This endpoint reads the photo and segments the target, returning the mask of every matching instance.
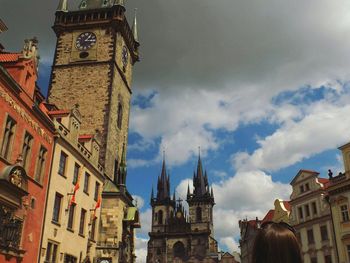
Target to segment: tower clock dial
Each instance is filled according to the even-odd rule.
[[[96,43],[97,39],[95,34],[91,32],[84,32],[79,35],[76,40],[76,43],[75,43],[78,50],[85,51],[93,47]]]

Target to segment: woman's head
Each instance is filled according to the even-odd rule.
[[[299,243],[294,233],[294,229],[287,224],[282,222],[278,223],[268,222],[270,223],[263,224],[256,237],[254,245],[252,259],[252,263],[302,263],[302,258]]]

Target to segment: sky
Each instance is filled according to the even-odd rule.
[[[238,219],[262,217],[272,208],[276,198],[288,200],[291,193],[290,182],[300,169],[316,170],[325,178],[329,168],[335,173],[343,171],[342,157],[338,147],[350,141],[350,2],[345,0],[330,1],[326,0],[215,0],[127,0],[127,15],[130,22],[133,17],[134,8],[138,8],[138,15],[141,61],[135,65],[128,153],[128,189],[136,197],[141,213],[142,228],[137,234],[137,248],[138,262],[145,262],[147,239],[151,221],[151,210],[149,202],[152,185],[156,186],[157,178],[160,174],[163,151],[171,178],[171,188],[180,197],[184,198],[198,159],[198,147],[200,147],[203,163],[214,189],[216,205],[214,211],[215,235],[222,250],[232,251],[238,249],[239,234]],[[1,41],[8,50],[16,51],[22,48],[23,39],[38,36],[41,57],[39,85],[46,94],[56,37],[51,29],[58,1],[33,0],[29,1],[11,0],[0,0],[0,17],[9,26],[9,31],[1,35]],[[80,1],[69,0],[70,8]]]

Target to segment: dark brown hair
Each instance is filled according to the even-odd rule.
[[[255,239],[253,250],[252,259],[252,263],[302,263],[302,257],[300,248],[299,243],[292,228],[284,223],[269,223],[264,226],[263,224],[257,235]]]

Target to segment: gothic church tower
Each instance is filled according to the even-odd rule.
[[[126,184],[118,176],[118,170],[122,155],[123,145],[127,140],[128,132],[131,92],[132,73],[134,64],[139,60],[138,49],[139,45],[137,33],[136,15],[132,29],[128,24],[125,14],[124,0],[81,0],[78,10],[72,11],[68,10],[67,0],[60,0],[53,28],[57,37],[57,41],[49,90],[49,101],[64,109],[70,109],[77,104],[82,115],[82,133],[95,134],[97,129],[100,133],[102,141],[102,151],[100,157],[100,162],[104,167],[106,175],[111,179],[122,184]]]
[[[157,190],[157,195],[154,197],[153,189],[151,195],[152,217],[152,228],[149,234],[150,238],[148,245],[147,263],[188,262],[217,262],[218,254],[217,242],[214,238],[213,229],[213,210],[214,202],[213,189],[209,190],[208,179],[205,171],[204,174],[200,156],[198,160],[197,170],[193,179],[194,192],[192,194],[188,187],[187,202],[189,206],[189,214],[188,216],[180,199],[175,201],[175,194],[171,199],[170,194],[170,181],[166,171],[165,161],[163,164],[161,175],[158,179]]]

